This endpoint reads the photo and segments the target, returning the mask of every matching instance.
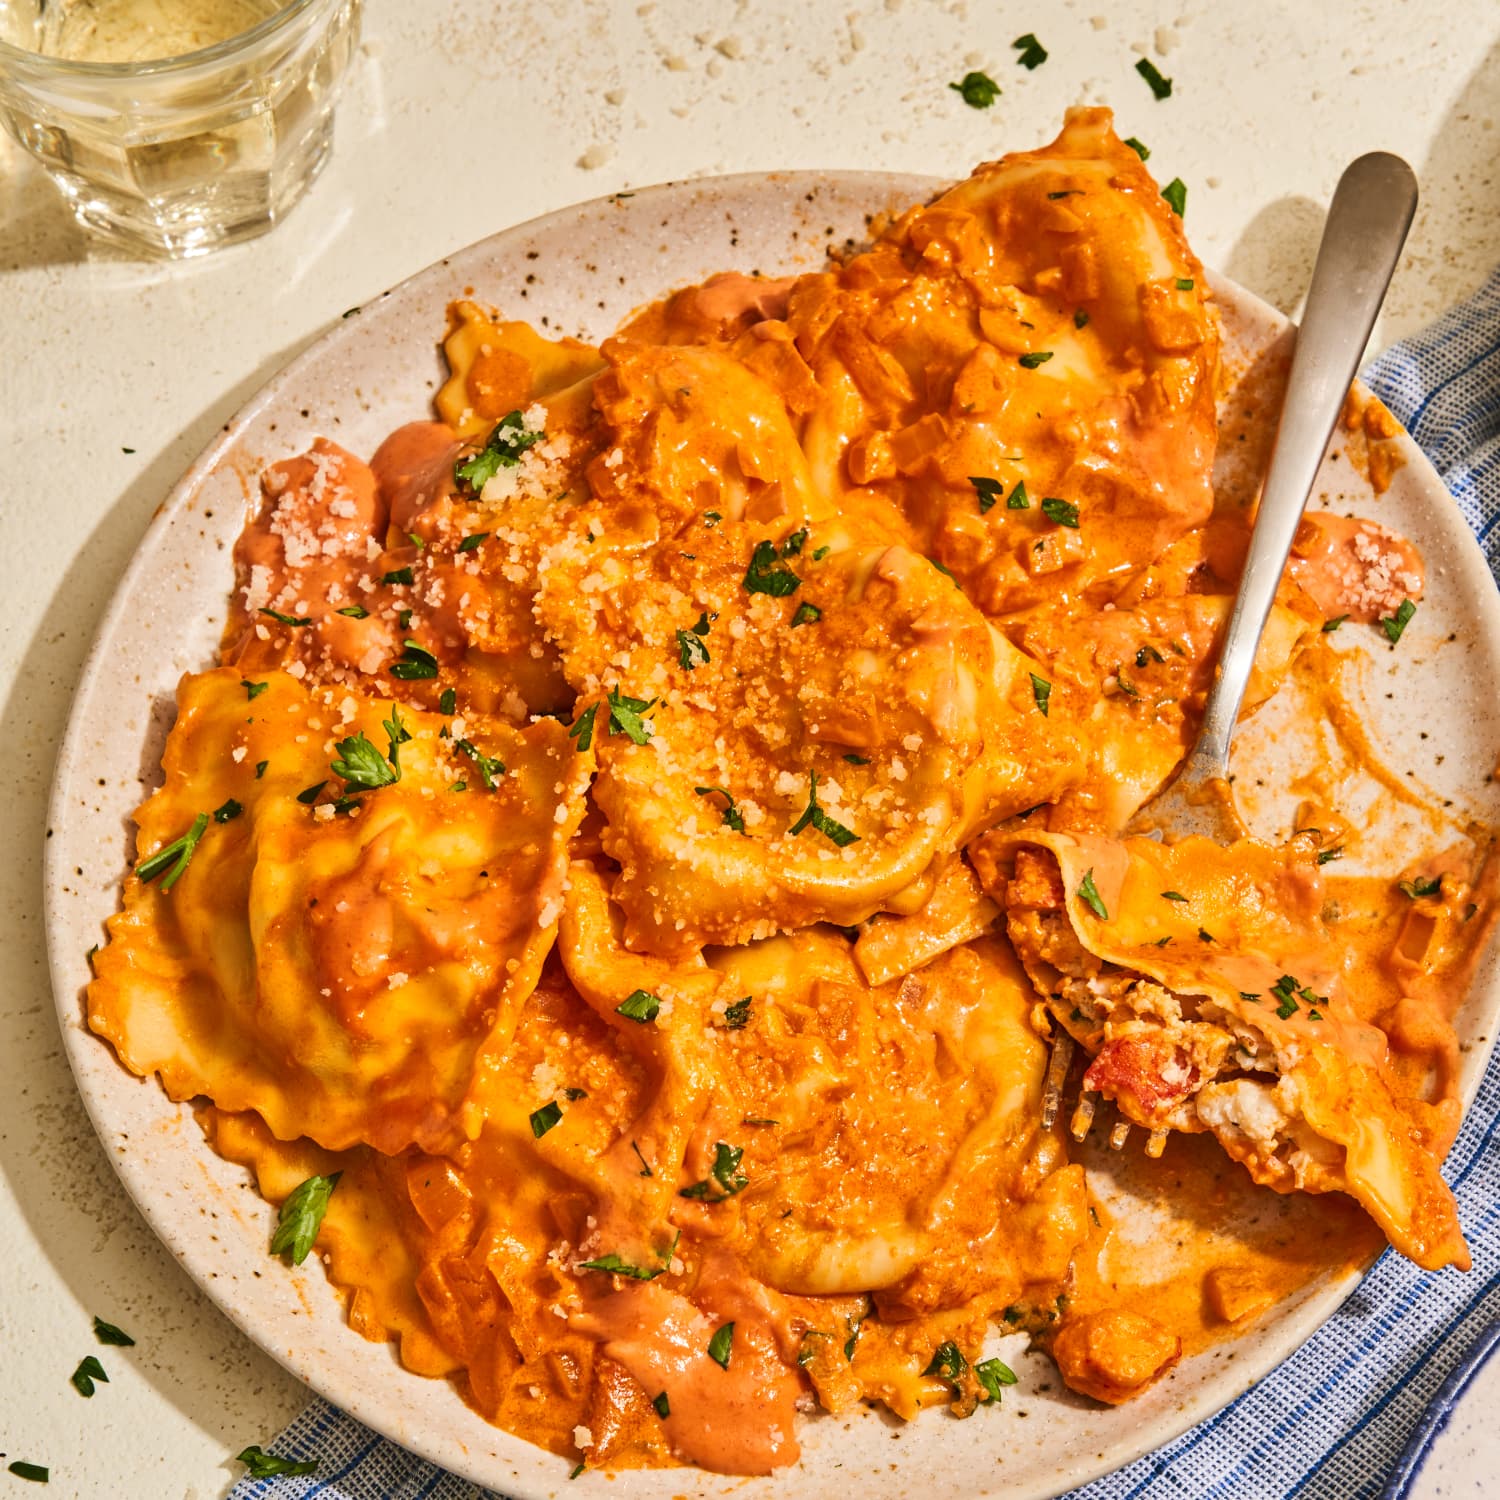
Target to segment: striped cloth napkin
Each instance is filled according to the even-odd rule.
[[[1433,1397],[1500,1315],[1500,1059],[1498,1052],[1444,1169],[1456,1193],[1475,1265],[1469,1274],[1425,1272],[1389,1251],[1337,1313],[1277,1371],[1220,1413],[1131,1467],[1074,1492],[1074,1500],[1292,1500],[1400,1500],[1408,1467],[1397,1463]],[[1499,269],[1476,295],[1420,334],[1395,346],[1368,366],[1364,378],[1414,437],[1440,472],[1500,579],[1500,282]],[[488,1493],[413,1456],[320,1400],[307,1408],[271,1446],[276,1455],[320,1462],[315,1476],[240,1481],[228,1500],[484,1500]]]

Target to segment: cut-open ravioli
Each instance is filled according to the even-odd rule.
[[[1385,1033],[1359,1016],[1348,995],[1341,954],[1326,925],[1318,866],[1310,851],[1240,842],[1229,849],[1199,838],[1168,846],[1149,839],[1116,840],[1048,833],[993,833],[972,851],[985,885],[1005,908],[1011,941],[1056,1020],[1091,1056],[1083,1088],[1113,1100],[1127,1118],[1154,1130],[1210,1131],[1256,1180],[1281,1191],[1346,1191],[1366,1209],[1398,1250],[1426,1268],[1470,1264],[1452,1197],[1438,1166],[1457,1125],[1455,1107],[1429,1104],[1391,1065]]]
[[[362,1141],[389,1152],[413,1143],[439,1149],[460,1135],[465,1097],[503,1046],[552,942],[561,905],[568,841],[582,815],[588,763],[549,720],[519,732],[502,725],[461,724],[462,738],[452,738],[453,721],[332,690],[312,691],[281,671],[253,680],[225,668],[185,678],[164,756],[165,784],[137,813],[140,856],[88,991],[88,1021],[138,1074],[158,1073],[174,1099],[208,1094],[223,1110],[257,1110],[280,1138],[306,1136],[333,1150]],[[189,843],[180,870],[169,850],[179,840]]]

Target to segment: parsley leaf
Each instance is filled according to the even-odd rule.
[[[404,651],[402,658],[389,667],[389,674],[400,680],[406,681],[435,679],[438,675],[438,665],[434,654],[415,640],[407,639],[403,642]]]
[[[460,543],[457,549],[458,553],[466,553],[477,549],[491,535],[487,530],[466,535]]]
[[[269,682],[253,682],[246,680],[241,680],[241,684],[247,691],[247,700],[252,701],[269,688]]]
[[[1393,644],[1399,642],[1408,624],[1416,612],[1417,605],[1408,597],[1401,604],[1393,616],[1382,618],[1380,623],[1389,641]]]
[[[1135,137],[1125,138],[1124,144],[1134,151],[1143,162],[1149,159],[1151,153],[1149,148]]]
[[[1180,178],[1175,178],[1162,190],[1161,195],[1179,218],[1184,215],[1187,192],[1186,186]]]
[[[1029,674],[1032,686],[1034,699],[1039,712],[1045,717],[1049,715],[1050,696],[1052,691],[1052,684],[1034,674]]]
[[[659,997],[643,989],[637,989],[616,1007],[616,1013],[642,1024],[652,1023],[659,1013],[661,1003]]]
[[[746,834],[743,817],[736,805],[735,800],[725,788],[718,786],[695,786],[695,793],[701,797],[717,794],[724,797],[726,805],[722,813],[722,823],[738,833]]]
[[[969,1368],[968,1361],[953,1341],[947,1339],[936,1347],[929,1365],[922,1372],[924,1376],[938,1376],[955,1385],[959,1383]]]
[[[715,1144],[715,1160],[710,1170],[712,1178],[697,1182],[679,1191],[679,1197],[715,1203],[722,1202],[744,1190],[750,1180],[739,1169],[744,1150],[721,1141]],[[715,1196],[714,1189],[716,1183],[719,1191]]]
[[[1174,902],[1185,903],[1189,901],[1188,897],[1174,890],[1164,891],[1160,893],[1163,898]]]
[[[1077,505],[1056,497],[1047,497],[1042,500],[1041,509],[1048,518],[1059,525],[1073,529],[1079,529],[1079,510]]]
[[[1077,894],[1101,920],[1108,920],[1109,914],[1094,882],[1092,867],[1085,874],[1078,888]]]
[[[287,615],[268,608],[260,608],[259,613],[267,616],[284,625],[291,627],[300,627],[309,625],[313,622],[311,617],[296,617]]]
[[[664,1252],[655,1252],[661,1263],[657,1268],[649,1269],[626,1262],[617,1254],[612,1252],[593,1260],[581,1263],[581,1268],[601,1271],[643,1281],[654,1280],[670,1267],[678,1239],[674,1238],[672,1245]]]
[[[729,1368],[731,1357],[735,1323],[731,1321],[720,1326],[713,1335],[707,1347],[708,1356],[726,1370]]]
[[[608,695],[609,716],[608,725],[609,734],[623,733],[636,745],[646,745],[652,736],[652,727],[642,716],[657,700],[641,700],[621,694],[617,688],[613,688]]]
[[[528,430],[521,410],[517,409],[504,416],[492,431],[483,449],[454,466],[455,483],[466,484],[478,492],[503,467],[516,467],[526,450],[542,440],[546,432]]]
[[[96,1381],[109,1383],[109,1378],[102,1365],[96,1356],[90,1355],[82,1359],[70,1378],[70,1382],[81,1395],[90,1399],[94,1394]]]
[[[1163,76],[1153,63],[1148,58],[1142,57],[1135,63],[1135,69],[1150,87],[1157,101],[1162,101],[1172,94],[1172,80]]]
[[[262,778],[269,765],[269,760],[262,760],[256,764],[255,771],[255,780],[263,779]]]
[[[799,604],[790,621],[791,628],[818,622],[822,616],[822,610],[817,606],[805,601]]]
[[[337,1171],[327,1176],[313,1175],[297,1186],[284,1202],[280,1210],[278,1226],[272,1239],[270,1249],[272,1254],[290,1254],[292,1264],[302,1264],[311,1249],[321,1226],[331,1195],[343,1173]]]
[[[800,577],[785,564],[774,543],[763,540],[756,545],[743,581],[745,591],[763,593],[777,597],[786,597],[795,591],[801,582]]]
[[[679,663],[685,670],[692,671],[698,666],[707,664],[711,658],[706,645],[701,636],[693,631],[678,629],[675,633],[679,656]]]
[[[1411,900],[1423,899],[1441,894],[1441,876],[1430,878],[1419,878],[1415,880],[1403,880],[1398,883],[1398,889]]]
[[[1073,320],[1075,328],[1080,330],[1087,326],[1090,320],[1090,315],[1084,308],[1079,308],[1074,311]]]
[[[1018,363],[1023,367],[1029,369],[1035,369],[1049,361],[1054,357],[1053,352],[1049,351],[1034,351],[1019,356]]]
[[[974,489],[978,497],[978,508],[981,514],[987,513],[996,503],[1003,493],[1003,485],[996,479],[980,476],[969,476],[968,481]]]
[[[224,824],[242,815],[244,806],[231,797],[225,801],[220,807],[214,810],[213,815],[214,821],[220,824]]]
[[[989,109],[1002,91],[992,78],[980,71],[969,71],[959,83],[950,82],[948,86],[951,90],[959,92],[965,103],[973,109]]]
[[[557,1102],[553,1101],[530,1113],[529,1122],[534,1138],[540,1139],[559,1123],[562,1117],[562,1112]]]
[[[137,864],[135,872],[142,881],[148,883],[165,873],[160,888],[163,893],[168,892],[185,871],[192,859],[197,846],[207,828],[209,819],[207,814],[198,814],[187,832]]]
[[[474,763],[486,791],[495,791],[497,784],[497,779],[505,774],[506,768],[502,760],[486,756],[466,738],[455,743],[455,748],[466,756]]]
[[[1320,866],[1342,858],[1344,853],[1344,846],[1336,846],[1318,851],[1316,863]]]
[[[339,758],[331,761],[330,770],[345,781],[349,790],[365,792],[393,784],[400,779],[400,769],[384,758],[362,730],[338,742],[336,747]]]
[[[251,1445],[236,1455],[236,1460],[246,1466],[250,1478],[258,1479],[285,1476],[309,1475],[318,1472],[320,1461],[314,1460],[298,1462],[267,1453],[258,1445]]]
[[[669,1397],[667,1391],[662,1391],[652,1400],[652,1405],[658,1416],[664,1420],[670,1416],[671,1411]]]
[[[133,1347],[136,1341],[121,1329],[96,1315],[93,1320],[93,1328],[97,1341],[102,1344],[119,1347]]]
[[[381,583],[387,585],[413,585],[414,581],[413,570],[409,565],[386,572],[381,578]]]
[[[1007,501],[1007,509],[1014,510],[1025,510],[1030,508],[1030,501],[1023,481],[1018,481]]]
[[[789,830],[790,836],[796,836],[810,823],[818,832],[822,833],[839,847],[846,847],[859,839],[858,835],[826,814],[817,802],[817,772],[812,772],[810,776],[809,804]]]
[[[1347,621],[1349,616],[1344,614],[1325,621],[1321,628],[1321,633],[1331,633],[1339,629],[1341,625]]]
[[[568,736],[576,740],[576,749],[580,752],[587,752],[591,747],[596,713],[598,703],[589,706],[568,729]]]
[[[1002,1387],[1015,1385],[1018,1381],[1015,1373],[1000,1358],[996,1357],[980,1362],[974,1366],[974,1373],[983,1389],[987,1392],[993,1402],[1001,1401]]]
[[[445,715],[453,715],[456,710],[456,690],[450,687],[443,690],[439,699],[439,712]]]
[[[11,1462],[8,1466],[8,1472],[19,1478],[44,1484],[49,1482],[49,1472],[48,1467],[24,1461],[18,1460]]]
[[[1012,47],[1020,50],[1020,56],[1016,59],[1019,65],[1031,71],[1047,60],[1048,53],[1041,45],[1034,34],[1028,33],[1014,40]]]
[[[369,611],[361,605],[353,604],[341,608],[336,611],[339,615],[356,619],[364,619],[369,617]]]
[[[743,1029],[749,1024],[753,997],[746,996],[741,999],[728,1005],[724,1013],[723,1022],[724,1029],[733,1030]]]

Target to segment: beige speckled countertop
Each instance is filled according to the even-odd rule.
[[[1187,225],[1202,258],[1289,311],[1301,295],[1328,195],[1345,160],[1377,146],[1406,155],[1421,175],[1424,201],[1381,328],[1398,337],[1472,290],[1500,254],[1500,10],[1492,0],[1167,0],[1121,6],[1098,0],[845,0],[840,3],[556,0],[523,8],[480,0],[367,0],[366,41],[340,109],[335,157],[306,202],[272,236],[206,260],[169,268],[92,254],[45,181],[0,140],[0,550],[7,581],[0,708],[6,860],[0,866],[6,933],[0,997],[0,1495],[24,1490],[2,1467],[19,1457],[52,1467],[51,1495],[179,1500],[219,1496],[239,1471],[228,1455],[271,1436],[305,1401],[305,1392],[213,1310],[147,1230],[114,1178],[81,1107],[60,1051],[44,962],[39,880],[46,790],[74,679],[103,606],[155,505],[220,423],[278,367],[349,308],[457,246],[568,202],[662,179],[778,167],[832,166],[962,174],[974,160],[1047,139],[1068,102],[1106,102],[1153,151],[1152,168],[1189,184]],[[112,1382],[86,1403],[68,1385],[96,1312],[132,1331],[136,1349],[106,1352]],[[1006,92],[992,111],[969,110],[945,84],[972,66],[992,72]],[[1035,30],[1052,54],[1035,74],[1015,67],[1012,38]],[[1143,52],[1176,81],[1172,98],[1158,104],[1133,69]],[[1485,1472],[1500,1472],[1500,1438],[1491,1433]]]

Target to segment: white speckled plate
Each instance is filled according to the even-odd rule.
[[[857,1487],[868,1500],[1048,1497],[1132,1460],[1222,1407],[1300,1344],[1352,1289],[1353,1277],[1330,1280],[1285,1303],[1241,1339],[1189,1360],[1131,1406],[1105,1411],[1062,1390],[1048,1361],[1021,1353],[1019,1337],[1000,1345],[1022,1379],[1001,1410],[960,1423],[937,1411],[906,1425],[875,1413],[806,1422],[802,1468],[762,1482],[664,1470],[566,1481],[569,1464],[481,1421],[447,1384],[405,1373],[389,1349],[351,1333],[314,1260],[292,1272],[266,1254],[272,1214],[238,1170],[208,1151],[188,1108],[171,1105],[156,1083],[132,1078],[82,1023],[87,950],[97,942],[133,847],[129,815],[153,783],[178,675],[212,661],[231,581],[230,547],[242,524],[257,469],[325,434],[366,457],[393,426],[425,414],[441,374],[437,345],[448,300],[468,290],[550,330],[598,337],[651,295],[722,268],[798,271],[821,265],[828,242],[863,236],[867,214],[929,196],[933,180],[880,174],[783,173],[669,185],[565,209],[477,244],[428,269],[344,321],[269,383],[190,470],[154,520],[118,590],[80,682],[54,785],[45,876],[52,977],[69,1058],[96,1128],[127,1189],[162,1240],[241,1329],[313,1388],[388,1436],[479,1483],[519,1497],[611,1495],[665,1500],[691,1486],[698,1495],[844,1497]],[[1386,497],[1375,501],[1346,458],[1324,465],[1328,502],[1394,523],[1422,547],[1433,588],[1395,653],[1370,632],[1348,630],[1344,649],[1369,652],[1364,688],[1371,720],[1392,761],[1481,817],[1500,820],[1491,770],[1500,687],[1500,604],[1481,556],[1442,485],[1410,442],[1407,462]],[[1274,365],[1286,321],[1247,294],[1217,283],[1241,369],[1265,353]],[[1494,963],[1487,962],[1460,1016],[1467,1098],[1478,1085],[1499,998]],[[1271,772],[1286,753],[1274,735],[1258,731],[1247,754]],[[1442,726],[1439,764],[1421,726]],[[1143,1200],[1125,1207],[1144,1222],[1154,1210]],[[1270,420],[1262,403],[1251,425]]]

